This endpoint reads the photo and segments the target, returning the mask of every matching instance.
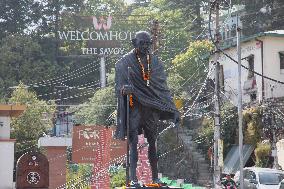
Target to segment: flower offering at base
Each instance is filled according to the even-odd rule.
[[[124,187],[126,186],[121,187],[117,187],[114,189],[182,189],[182,187],[168,186],[158,186],[154,185],[156,186],[152,185],[154,186],[146,185],[148,186],[144,185],[146,186],[136,187]]]

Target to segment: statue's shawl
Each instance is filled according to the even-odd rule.
[[[118,100],[117,123],[116,138],[124,139],[126,135],[126,112],[127,108],[126,97],[122,95],[121,90],[124,85],[132,85],[133,89],[133,94],[135,99],[144,106],[151,107],[159,111],[161,121],[164,120],[174,119],[174,115],[178,113],[167,85],[166,76],[163,63],[159,61],[157,57],[151,55],[150,74],[150,86],[146,86],[146,81],[143,80],[142,75],[141,68],[139,64],[135,55],[134,51],[132,51],[122,57],[116,64],[115,71],[115,85],[116,96]],[[136,119],[131,117],[130,117],[130,119]],[[129,73],[129,80],[128,77],[128,71]],[[146,68],[146,65],[143,66]],[[147,72],[147,69],[144,71]]]

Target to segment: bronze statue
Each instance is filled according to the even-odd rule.
[[[130,178],[132,186],[138,186],[138,181],[136,176],[136,172],[138,157],[137,147],[138,141],[138,135],[144,131],[144,134],[149,144],[148,155],[149,160],[152,171],[152,177],[153,183],[159,183],[157,163],[156,140],[158,135],[157,124],[160,120],[171,120],[177,125],[179,121],[179,113],[176,108],[167,85],[166,79],[167,79],[164,69],[164,64],[154,55],[150,53],[152,42],[149,33],[144,31],[136,32],[135,38],[132,41],[134,49],[120,59],[116,64],[116,74],[115,78],[116,88],[116,96],[118,100],[117,123],[116,138],[124,140],[127,134],[126,122],[127,118],[127,102],[126,97],[128,94],[130,99],[129,106],[129,137],[130,159]]]

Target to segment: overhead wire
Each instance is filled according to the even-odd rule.
[[[238,64],[238,61],[237,61],[225,52],[220,48],[219,48],[214,39],[212,35],[211,26],[211,24],[212,10],[214,6],[213,5],[215,2],[210,6],[209,13],[209,20],[208,24],[209,28],[209,35],[210,39],[214,45],[218,50],[220,52],[235,63]],[[269,80],[270,80],[277,83],[284,84],[284,82],[282,81],[277,80],[270,77],[264,75],[253,70],[252,70],[245,66],[241,64],[241,67],[245,68],[245,69],[250,71],[257,75]]]
[[[89,65],[84,66],[81,68],[74,70],[69,73],[64,74],[60,76],[50,79],[40,81],[40,82],[29,84],[26,86],[37,88],[35,87],[45,86],[49,86],[53,84],[55,84],[59,82],[67,81],[71,80],[70,78],[79,74],[80,73],[85,72],[90,69],[91,69],[98,65],[95,65],[93,61],[92,63],[88,64]],[[98,69],[97,67],[94,71]],[[76,79],[78,77],[77,75]]]

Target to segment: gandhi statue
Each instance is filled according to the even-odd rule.
[[[121,139],[125,139],[126,135],[126,115],[127,105],[126,95],[130,95],[129,128],[129,137],[130,159],[130,180],[131,186],[137,186],[138,182],[136,175],[136,171],[138,158],[137,146],[138,142],[138,135],[144,133],[145,136],[149,144],[148,152],[148,156],[152,172],[152,177],[153,183],[159,183],[158,174],[158,169],[157,165],[158,159],[156,150],[156,141],[158,134],[158,130],[157,123],[161,120],[172,120],[177,125],[179,121],[179,113],[176,108],[167,85],[166,79],[167,79],[164,69],[164,65],[156,56],[151,53],[152,42],[149,33],[144,31],[136,32],[135,38],[131,40],[134,47],[135,48],[125,55],[116,63],[115,70],[116,71],[115,78],[115,89],[118,102],[116,138]]]

